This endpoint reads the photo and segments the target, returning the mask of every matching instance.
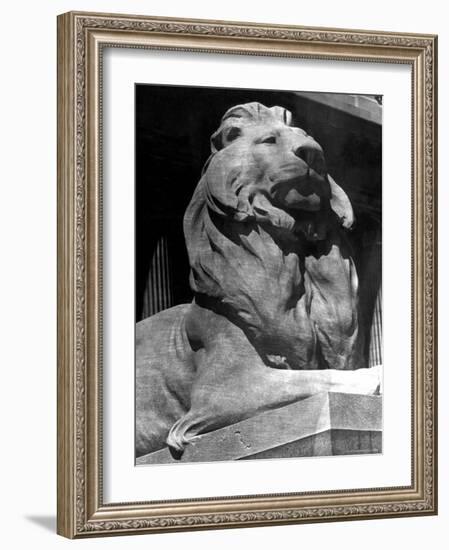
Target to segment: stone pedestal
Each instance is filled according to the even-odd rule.
[[[328,392],[319,394],[283,407],[262,413],[251,418],[200,436],[188,445],[181,459],[175,459],[167,448],[136,459],[136,465],[239,460],[266,458],[301,457],[382,453],[382,397]]]

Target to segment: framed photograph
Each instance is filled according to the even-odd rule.
[[[437,514],[436,369],[436,36],[71,12],[58,17],[58,533],[71,538],[106,535]]]

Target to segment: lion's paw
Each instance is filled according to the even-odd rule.
[[[355,377],[353,391],[357,393],[369,395],[378,395],[382,393],[383,380],[382,371],[382,365],[355,370],[354,373]]]
[[[374,367],[357,369],[352,371],[334,371],[336,378],[333,379],[337,382],[333,386],[330,391],[333,391],[345,393],[352,393],[366,395],[378,395],[382,393],[382,366],[376,366]]]

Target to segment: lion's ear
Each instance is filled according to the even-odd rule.
[[[288,110],[282,107],[278,106],[274,106],[270,108],[269,109],[274,116],[276,118],[288,126],[292,126],[292,121],[293,117],[291,112]]]
[[[211,137],[211,150],[212,154],[217,152],[224,148],[236,139],[241,136],[242,130],[241,123],[237,122],[233,124],[226,121]]]
[[[332,209],[338,217],[341,223],[346,229],[350,229],[354,223],[355,218],[352,206],[348,196],[344,191],[333,179],[330,175],[327,175],[331,191],[330,204]]]

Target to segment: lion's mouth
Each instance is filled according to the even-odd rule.
[[[309,241],[319,241],[326,238],[328,224],[327,223],[326,215],[322,211],[318,212],[303,212],[299,218],[295,216],[295,224],[293,230],[294,234],[304,236]]]
[[[287,210],[299,210],[307,212],[318,212],[322,207],[323,199],[328,199],[330,194],[329,186],[325,177],[319,174],[307,166],[307,170],[302,173],[292,175],[288,173],[278,176],[272,185],[271,192],[273,203]]]

